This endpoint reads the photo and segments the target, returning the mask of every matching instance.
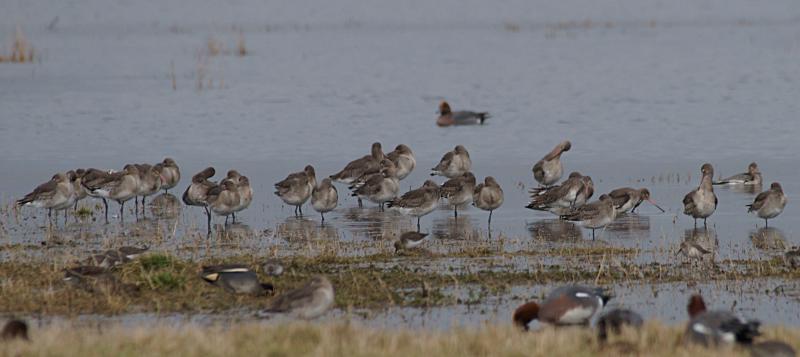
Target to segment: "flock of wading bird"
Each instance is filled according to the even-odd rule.
[[[446,199],[458,217],[458,207],[469,203],[489,213],[489,226],[493,211],[501,206],[504,198],[502,189],[493,177],[488,175],[480,185],[471,171],[472,164],[468,151],[461,144],[446,154],[430,173],[448,178],[442,185],[428,179],[420,188],[399,195],[399,181],[407,177],[416,167],[415,155],[407,145],[398,145],[394,151],[384,154],[380,143],[374,143],[370,154],[349,163],[339,172],[325,179],[318,185],[314,168],[310,165],[275,184],[276,194],[287,204],[295,206],[295,215],[302,215],[302,207],[310,198],[312,207],[323,216],[338,206],[338,192],[332,181],[347,184],[361,207],[363,199],[417,218],[417,232],[405,232],[395,244],[395,250],[414,248],[428,235],[419,233],[420,218],[435,210],[440,199]],[[142,206],[147,196],[175,187],[180,179],[180,172],[174,160],[168,158],[155,165],[129,164],[120,172],[92,169],[81,169],[58,174],[16,203],[53,210],[66,210],[77,205],[77,201],[88,196],[100,198],[104,201],[106,222],[108,218],[107,199],[119,202],[122,220],[124,203],[132,198],[136,201],[138,215],[138,197],[142,197]],[[618,214],[635,210],[645,200],[664,212],[651,198],[648,189],[620,188],[600,196],[598,201],[588,202],[594,192],[592,178],[573,171],[566,180],[557,185],[564,172],[560,157],[572,147],[569,141],[563,141],[533,166],[533,176],[540,186],[530,190],[531,201],[526,208],[551,212],[566,220],[577,221],[594,231],[613,222]],[[755,343],[760,323],[754,320],[747,321],[726,310],[707,310],[701,295],[692,295],[688,305],[689,320],[684,335],[684,341],[712,347],[727,345],[745,346],[756,356],[795,356],[795,351],[786,343],[772,340]],[[574,325],[588,327],[592,318],[603,309],[611,296],[599,288],[568,284],[553,290],[542,303],[530,302],[516,308],[512,318],[514,324],[526,330],[533,320],[556,326]],[[248,207],[254,195],[248,179],[232,169],[219,183],[211,180],[216,171],[210,167],[195,175],[183,195],[184,203],[205,208],[210,231],[211,213],[227,218]],[[65,281],[92,291],[100,286],[112,290],[136,290],[117,281],[110,269],[130,261],[146,252],[147,248],[122,247],[91,256],[83,265],[65,269]],[[314,276],[303,286],[275,297],[264,312],[271,313],[287,312],[299,318],[310,319],[323,315],[334,305],[334,288],[325,276]],[[715,184],[761,186],[762,177],[756,164],[751,163],[747,172],[714,182],[711,164],[703,164],[701,184],[683,198],[684,214],[704,221],[714,213],[718,202],[713,190]],[[262,295],[274,293],[274,285],[260,282],[256,272],[243,263],[201,267],[200,278],[230,293]],[[618,332],[625,326],[640,328],[644,320],[640,314],[628,309],[616,308],[602,314],[597,321],[598,340],[604,344],[610,332]],[[772,183],[769,190],[758,194],[748,209],[767,222],[782,213],[787,201],[779,183]],[[442,126],[484,122],[488,113],[452,112],[446,102],[441,104],[438,124]],[[4,328],[0,337],[28,339],[27,325],[21,320],[11,320]],[[262,272],[272,276],[281,275],[283,268],[278,261],[272,260],[262,264]],[[791,253],[792,265],[800,266],[800,251]]]
[[[420,233],[420,218],[437,209],[440,199],[446,199],[458,218],[458,207],[471,203],[478,208],[489,212],[488,223],[491,228],[492,213],[504,203],[504,192],[493,176],[487,176],[480,184],[471,170],[472,162],[466,147],[459,145],[445,154],[431,172],[431,176],[445,176],[448,180],[441,184],[428,179],[420,187],[401,194],[399,182],[407,177],[416,167],[416,158],[408,146],[400,144],[392,152],[385,154],[380,143],[372,143],[371,153],[348,163],[343,169],[318,183],[314,167],[310,165],[275,184],[276,193],[286,204],[295,206],[295,215],[302,215],[302,207],[310,198],[312,208],[320,213],[323,223],[326,213],[338,207],[339,197],[334,181],[347,185],[361,208],[364,200],[376,203],[383,212],[384,207],[417,218],[417,233],[400,240],[401,246],[411,246],[427,236]],[[131,199],[135,200],[137,216],[140,196],[144,212],[145,197],[175,187],[180,179],[180,171],[174,160],[167,158],[157,164],[128,164],[120,171],[92,169],[79,169],[57,174],[23,198],[17,201],[17,205],[47,208],[49,217],[52,210],[65,210],[77,206],[78,201],[89,196],[102,199],[108,221],[108,200],[115,200],[120,206],[120,219],[124,218],[124,204]],[[530,189],[530,202],[526,208],[550,212],[565,220],[575,221],[592,230],[593,240],[596,229],[606,227],[622,213],[633,212],[646,200],[664,212],[652,199],[649,190],[626,187],[613,190],[590,203],[594,190],[592,178],[576,171],[569,174],[567,179],[556,185],[565,172],[560,157],[572,148],[570,141],[562,141],[532,167],[533,176],[540,186]],[[217,170],[210,166],[194,175],[183,195],[185,205],[204,207],[210,232],[212,214],[236,220],[236,213],[247,208],[254,197],[248,177],[232,169],[219,183],[212,180]],[[722,184],[761,187],[762,177],[757,165],[751,162],[747,172],[713,182],[714,168],[707,163],[701,166],[702,179],[699,186],[683,198],[683,213],[703,223],[715,212],[718,202],[713,186]],[[787,200],[779,183],[773,182],[768,190],[758,194],[746,209],[767,221],[783,213]]]

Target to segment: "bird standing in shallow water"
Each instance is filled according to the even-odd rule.
[[[592,229],[592,240],[595,240],[595,230],[599,228],[603,228],[614,221],[617,215],[613,200],[608,195],[604,194],[599,197],[599,200],[580,207],[561,217],[567,220],[580,222],[584,227]]]
[[[490,228],[493,211],[500,207],[504,201],[504,196],[502,188],[500,186],[492,176],[487,176],[484,181],[485,182],[476,186],[473,192],[473,205],[478,208],[489,212],[488,224]]]
[[[707,226],[707,218],[713,214],[718,204],[718,200],[713,190],[712,181],[714,170],[712,164],[706,163],[701,166],[702,179],[698,188],[688,193],[683,199],[684,209],[684,214],[688,215],[694,218],[696,228],[698,218],[702,218],[705,226]]]
[[[571,150],[571,143],[568,141],[563,141],[556,146],[553,150],[546,155],[534,165],[532,169],[535,180],[542,186],[548,187],[556,183],[562,177],[563,171],[563,166],[560,160],[561,155],[565,152]]]
[[[616,208],[618,213],[625,213],[629,211],[633,214],[643,201],[647,201],[648,202],[657,208],[662,212],[666,212],[651,199],[649,190],[645,188],[637,189],[626,187],[613,190],[608,194],[612,199]]]
[[[316,187],[315,187],[312,193],[311,202],[313,209],[320,213],[322,222],[325,221],[324,213],[334,210],[338,204],[338,192],[336,188],[332,183],[330,178],[326,178]]]
[[[768,220],[776,217],[782,213],[787,203],[787,199],[780,184],[776,182],[772,182],[770,189],[757,195],[752,204],[748,205],[748,212],[754,212],[759,217],[765,219],[765,224],[768,228]]]
[[[186,205],[203,207],[207,217],[207,224],[208,232],[210,232],[211,226],[211,215],[208,206],[208,192],[217,185],[215,182],[208,180],[215,175],[215,169],[211,166],[192,176],[192,182],[183,194],[182,199]]]
[[[413,153],[409,147],[403,144],[399,144],[394,150],[385,156],[393,162],[397,169],[397,174],[398,180],[402,180],[408,176],[413,171],[416,166],[416,161]]]
[[[74,186],[68,174],[58,173],[49,181],[36,187],[34,191],[24,196],[23,198],[16,201],[17,206],[29,206],[48,209],[48,217],[52,217],[52,210],[65,210],[65,222],[66,220],[66,210],[72,207],[76,197],[73,193]]]
[[[462,175],[471,170],[472,162],[468,152],[465,147],[461,145],[457,145],[453,150],[445,154],[437,165],[437,166],[432,169],[431,176],[444,176],[448,178],[454,178]]]
[[[275,194],[281,198],[285,203],[290,205],[295,206],[295,216],[302,216],[302,205],[310,198],[316,183],[315,171],[312,165],[307,165],[302,172],[293,173],[289,175],[283,180],[275,184],[276,191]]]
[[[388,203],[388,207],[396,210],[403,214],[417,217],[417,231],[420,231],[420,218],[435,210],[440,196],[438,184],[431,180],[426,180],[422,187],[407,192],[398,198]]]
[[[458,218],[458,206],[463,205],[472,201],[474,191],[476,184],[476,178],[470,171],[461,176],[449,180],[442,184],[440,188],[441,197],[447,199],[449,204],[453,206],[454,212],[454,217]]]

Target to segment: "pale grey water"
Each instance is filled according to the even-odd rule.
[[[614,246],[639,247],[645,250],[674,249],[691,231],[692,221],[680,213],[682,196],[696,185],[700,164],[711,161],[722,176],[743,171],[751,160],[759,163],[767,181],[780,181],[791,200],[784,214],[772,223],[789,246],[797,245],[798,133],[800,86],[800,4],[796,1],[615,1],[599,3],[588,1],[351,1],[339,2],[181,1],[134,3],[115,1],[17,1],[3,3],[0,19],[0,50],[6,50],[15,27],[20,26],[41,56],[35,64],[0,64],[0,194],[6,205],[58,171],[79,167],[121,168],[127,162],[156,162],[169,155],[179,162],[185,177],[175,192],[178,197],[194,172],[212,164],[221,172],[234,167],[250,177],[257,197],[241,218],[255,233],[240,249],[264,249],[278,244],[287,255],[291,232],[309,232],[348,241],[369,241],[413,227],[412,220],[351,209],[356,205],[349,196],[329,218],[328,228],[317,228],[318,217],[306,206],[309,221],[296,221],[272,192],[272,184],[309,163],[322,175],[333,173],[355,158],[367,153],[371,142],[380,140],[387,151],[404,142],[417,154],[418,168],[401,187],[419,186],[443,153],[462,143],[470,150],[476,176],[494,175],[505,189],[506,203],[494,214],[492,234],[519,239],[542,234],[542,220],[553,217],[524,209],[533,163],[562,139],[571,139],[574,148],[563,156],[568,171],[577,170],[594,177],[598,194],[620,186],[648,186],[666,214],[644,205],[637,223],[605,230],[598,239]],[[780,253],[758,249],[749,238],[763,223],[744,212],[754,195],[719,189],[720,206],[710,222],[720,244],[719,258],[762,257]],[[422,231],[432,231],[442,241],[486,233],[486,213],[469,208],[455,227],[444,209],[422,218]],[[437,128],[434,124],[436,106],[442,98],[458,108],[490,111],[494,117],[483,127]],[[35,219],[7,224],[8,243],[39,243],[42,239],[41,214]],[[209,36],[233,52],[240,30],[249,55],[203,56]],[[203,223],[200,209],[183,208],[180,226]],[[136,232],[137,224],[103,226],[110,231]],[[580,238],[556,244],[581,245],[591,236],[584,230]],[[173,91],[169,76],[174,63],[178,91]],[[196,90],[198,72],[205,72],[202,91]],[[104,243],[96,239],[85,242],[87,251]],[[161,249],[176,249],[181,240],[165,243]],[[800,324],[797,308],[788,323]],[[84,228],[72,226],[64,235]]]

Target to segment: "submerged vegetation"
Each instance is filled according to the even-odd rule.
[[[20,27],[17,27],[10,49],[6,52],[3,47],[0,46],[0,62],[24,63],[33,62],[35,57],[35,52],[33,46],[28,41]]]

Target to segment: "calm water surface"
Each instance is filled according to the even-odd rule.
[[[446,206],[422,219],[422,231],[434,233],[433,249],[444,249],[454,241],[503,237],[511,242],[502,249],[513,251],[541,241],[567,246],[592,244],[590,232],[546,214],[525,209],[533,164],[560,140],[571,139],[574,148],[564,155],[565,168],[593,176],[598,194],[623,186],[648,187],[666,214],[644,204],[639,215],[626,217],[598,234],[599,244],[638,248],[650,253],[637,256],[642,262],[670,260],[681,240],[698,236],[718,242],[717,258],[765,258],[798,244],[798,125],[800,89],[800,3],[790,0],[757,3],[746,1],[614,1],[600,4],[590,1],[511,1],[363,2],[302,4],[245,0],[188,2],[179,0],[155,4],[95,1],[77,3],[12,1],[0,14],[0,37],[9,38],[18,24],[41,55],[34,65],[0,64],[0,196],[6,206],[58,171],[80,167],[119,168],[130,162],[156,162],[169,155],[177,160],[185,177],[173,194],[179,197],[193,173],[212,165],[221,173],[233,167],[250,177],[256,195],[251,207],[240,216],[242,224],[226,228],[248,238],[232,243],[211,240],[207,255],[233,254],[237,251],[277,247],[280,255],[295,255],[293,242],[311,237],[370,243],[349,254],[368,254],[390,249],[391,238],[415,226],[411,218],[376,212],[372,205],[360,210],[340,185],[340,205],[323,228],[309,206],[301,220],[273,194],[272,184],[312,163],[320,176],[334,173],[351,160],[368,153],[370,142],[381,141],[387,151],[403,142],[417,155],[418,168],[401,183],[403,190],[421,185],[444,152],[461,143],[471,152],[476,177],[495,176],[505,190],[506,203],[494,215],[490,233],[486,223],[487,213],[468,207],[456,223]],[[767,182],[781,181],[791,203],[766,231],[761,221],[745,213],[755,193],[717,189],[720,205],[706,230],[694,231],[691,219],[680,214],[683,195],[697,185],[701,163],[712,162],[720,176],[742,172],[750,161],[758,162]],[[109,244],[102,236],[123,231],[134,244],[140,232],[155,228],[175,237],[155,246],[179,254],[181,247],[199,241],[188,233],[205,224],[201,209],[183,207],[175,219],[156,219],[152,211],[146,221],[104,225],[72,223],[54,234],[69,241],[84,237],[75,254]],[[26,209],[4,219],[5,244],[39,244],[43,239],[43,214]],[[763,310],[755,287],[748,296],[724,285],[709,287],[727,302],[745,295],[745,306],[761,317],[785,317],[787,323],[800,324],[797,296],[773,296],[792,313]],[[482,127],[438,128],[433,125],[438,102],[445,98],[456,108],[490,111],[493,117]],[[656,289],[683,301],[684,291],[677,286],[620,286],[633,306],[671,322],[683,303],[656,311],[642,292]],[[471,323],[485,319],[454,308],[440,316],[434,311],[407,318],[416,324],[442,326],[454,319]],[[233,55],[240,33],[249,53],[243,57]],[[220,44],[221,55],[209,56],[208,41]],[[512,306],[503,301],[494,312]],[[393,321],[390,313],[376,321]]]

